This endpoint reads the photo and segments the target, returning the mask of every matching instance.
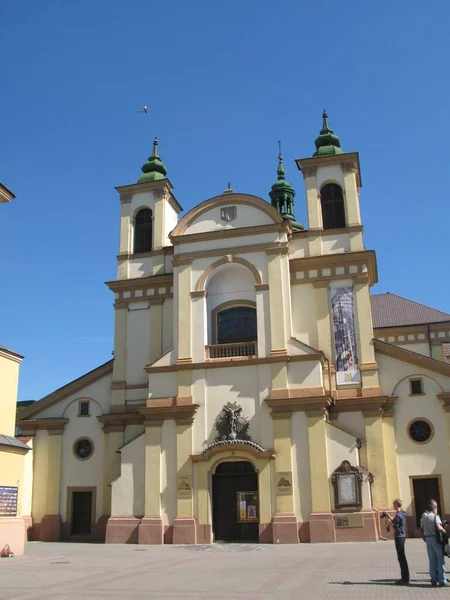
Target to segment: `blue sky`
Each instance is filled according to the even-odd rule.
[[[229,180],[235,190],[267,197],[276,175],[277,142],[281,139],[287,176],[296,189],[296,219],[305,222],[305,200],[302,176],[296,169],[293,159],[310,156],[321,124],[321,109],[326,108],[345,151],[360,151],[362,174],[361,204],[366,247],[377,251],[380,282],[372,291],[391,291],[450,313],[448,266],[449,199],[448,26],[450,7],[448,0],[435,0],[427,4],[407,0],[364,2],[360,0],[311,2],[258,0],[196,1],[104,0],[0,0],[1,122],[0,181],[14,191],[17,200],[1,207],[0,232],[3,246],[0,342],[26,356],[21,368],[19,399],[37,399],[111,358],[113,343],[113,296],[103,282],[115,278],[119,227],[119,201],[114,186],[136,182],[155,134],[177,198],[185,210],[225,189]],[[144,103],[150,108],[147,116],[136,112]]]

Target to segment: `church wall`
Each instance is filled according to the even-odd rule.
[[[407,514],[413,516],[414,510],[411,477],[430,476],[441,476],[443,510],[447,515],[450,511],[450,464],[448,460],[449,442],[449,414],[444,412],[442,401],[438,399],[437,395],[448,389],[449,382],[447,377],[377,353],[377,361],[379,362],[382,387],[384,392],[398,397],[394,409],[394,421],[397,461],[399,477],[400,492]],[[435,433],[428,443],[421,444],[415,443],[408,435],[409,423],[418,418],[428,419]],[[409,378],[423,378],[424,395],[411,396]],[[395,449],[391,449],[394,458]]]
[[[308,234],[305,235],[294,237],[290,240],[290,248],[289,259],[295,259],[304,258],[309,256]]]
[[[127,316],[126,337],[126,380],[127,384],[132,384],[147,383],[148,377],[144,369],[149,360],[150,334],[150,311],[147,303],[134,303],[128,310]]]
[[[292,311],[293,327],[293,336],[314,348],[318,348],[318,335],[316,323],[317,319],[316,312],[316,297],[314,285],[309,284],[295,285],[291,286]]]
[[[104,461],[104,434],[101,426],[97,419],[103,412],[99,404],[91,399],[90,404],[90,416],[84,417],[78,417],[78,402],[74,401],[66,409],[63,416],[69,420],[65,427],[62,439],[62,453],[61,462],[64,466],[61,470],[60,503],[60,514],[63,522],[68,522],[71,516],[67,514],[67,487],[82,487],[87,486],[96,488],[96,522],[102,514],[102,477]],[[94,452],[88,460],[79,460],[73,452],[74,443],[81,437],[90,439],[94,446]]]
[[[322,241],[322,254],[332,254],[346,252],[350,252],[350,238],[348,234],[335,234],[331,236],[323,236]]]
[[[272,225],[273,221],[271,217],[261,210],[256,209],[251,205],[247,205],[240,203],[237,207],[237,217],[231,222],[222,221],[220,213],[222,206],[216,206],[203,213],[188,226],[185,231],[185,235],[200,233],[207,231],[218,231],[243,227],[251,227],[265,225]],[[230,199],[230,205],[234,205],[232,199]]]
[[[176,377],[176,373],[172,371],[164,373],[154,373],[150,375],[150,388],[149,397],[159,398],[168,397],[176,397],[178,390]]]
[[[128,274],[127,278],[133,279],[134,278],[154,276],[154,267],[159,266],[162,260],[161,255],[153,255],[155,256],[136,257],[132,257],[128,259]]]
[[[145,492],[145,436],[141,435],[120,449],[121,457],[121,471],[119,477],[112,482],[112,498],[111,511],[113,515],[126,516],[144,516]]]
[[[330,494],[332,510],[335,510],[334,497],[334,489],[332,485],[331,476],[334,471],[346,460],[353,466],[360,466],[358,451],[356,443],[356,437],[339,429],[331,424],[327,422],[326,432],[327,430],[327,455],[328,471],[330,486]],[[362,496],[362,510],[371,510],[370,486],[367,478],[369,474],[364,472],[361,492]]]
[[[305,388],[322,387],[322,370],[320,362],[316,360],[312,361],[305,361],[288,363],[288,380],[290,388],[300,388],[307,387]]]
[[[344,179],[341,167],[338,165],[334,165],[332,166],[318,167],[316,174],[316,180],[317,190],[320,192],[321,187],[326,183],[332,182],[333,183],[338,183],[344,190]]]
[[[23,483],[22,488],[22,515],[30,516],[32,512],[33,478],[33,461],[34,457],[33,446],[33,438],[26,443],[32,449],[24,457]]]
[[[398,343],[394,344],[396,345],[407,350],[421,354],[426,356],[430,356],[430,348],[428,342],[425,342],[421,343]]]
[[[350,412],[342,412],[338,413],[337,424],[344,429],[345,429],[350,433],[358,437],[359,439],[364,440],[365,436],[365,428],[364,417],[362,411],[354,411]]]

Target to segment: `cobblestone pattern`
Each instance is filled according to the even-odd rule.
[[[399,574],[393,542],[313,545],[306,544],[277,546],[248,544],[202,546],[150,546],[29,543],[24,557],[0,559],[0,600],[168,600],[172,599],[201,600],[304,600],[315,599],[326,600],[431,598],[437,595],[449,597],[449,590],[431,588],[428,577],[426,550],[422,540],[407,540],[407,553],[413,582],[408,588],[393,585]]]

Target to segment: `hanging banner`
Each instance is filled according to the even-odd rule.
[[[357,355],[356,330],[353,299],[353,286],[338,288],[330,288],[331,303],[333,319],[336,362],[336,374],[337,384],[354,384],[360,383],[359,361]]]

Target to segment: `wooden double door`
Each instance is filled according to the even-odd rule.
[[[70,535],[74,537],[86,536],[90,536],[92,532],[93,502],[93,492],[84,490],[75,490],[70,492],[71,494],[71,512]]]
[[[218,465],[212,479],[212,497],[214,542],[257,542],[259,537],[258,508],[258,477],[252,464],[246,461],[238,461],[236,462],[224,462]],[[244,499],[240,506],[239,497],[249,499],[249,503],[244,507]],[[254,519],[254,522],[245,522],[246,518]],[[245,496],[245,492],[250,493]]]
[[[441,496],[440,491],[439,478],[430,476],[431,477],[413,477],[412,482],[414,502],[414,509],[417,528],[420,528],[420,520],[422,515],[427,509],[428,502],[433,498],[438,504],[438,511],[442,519],[443,517],[444,508],[441,503]]]

